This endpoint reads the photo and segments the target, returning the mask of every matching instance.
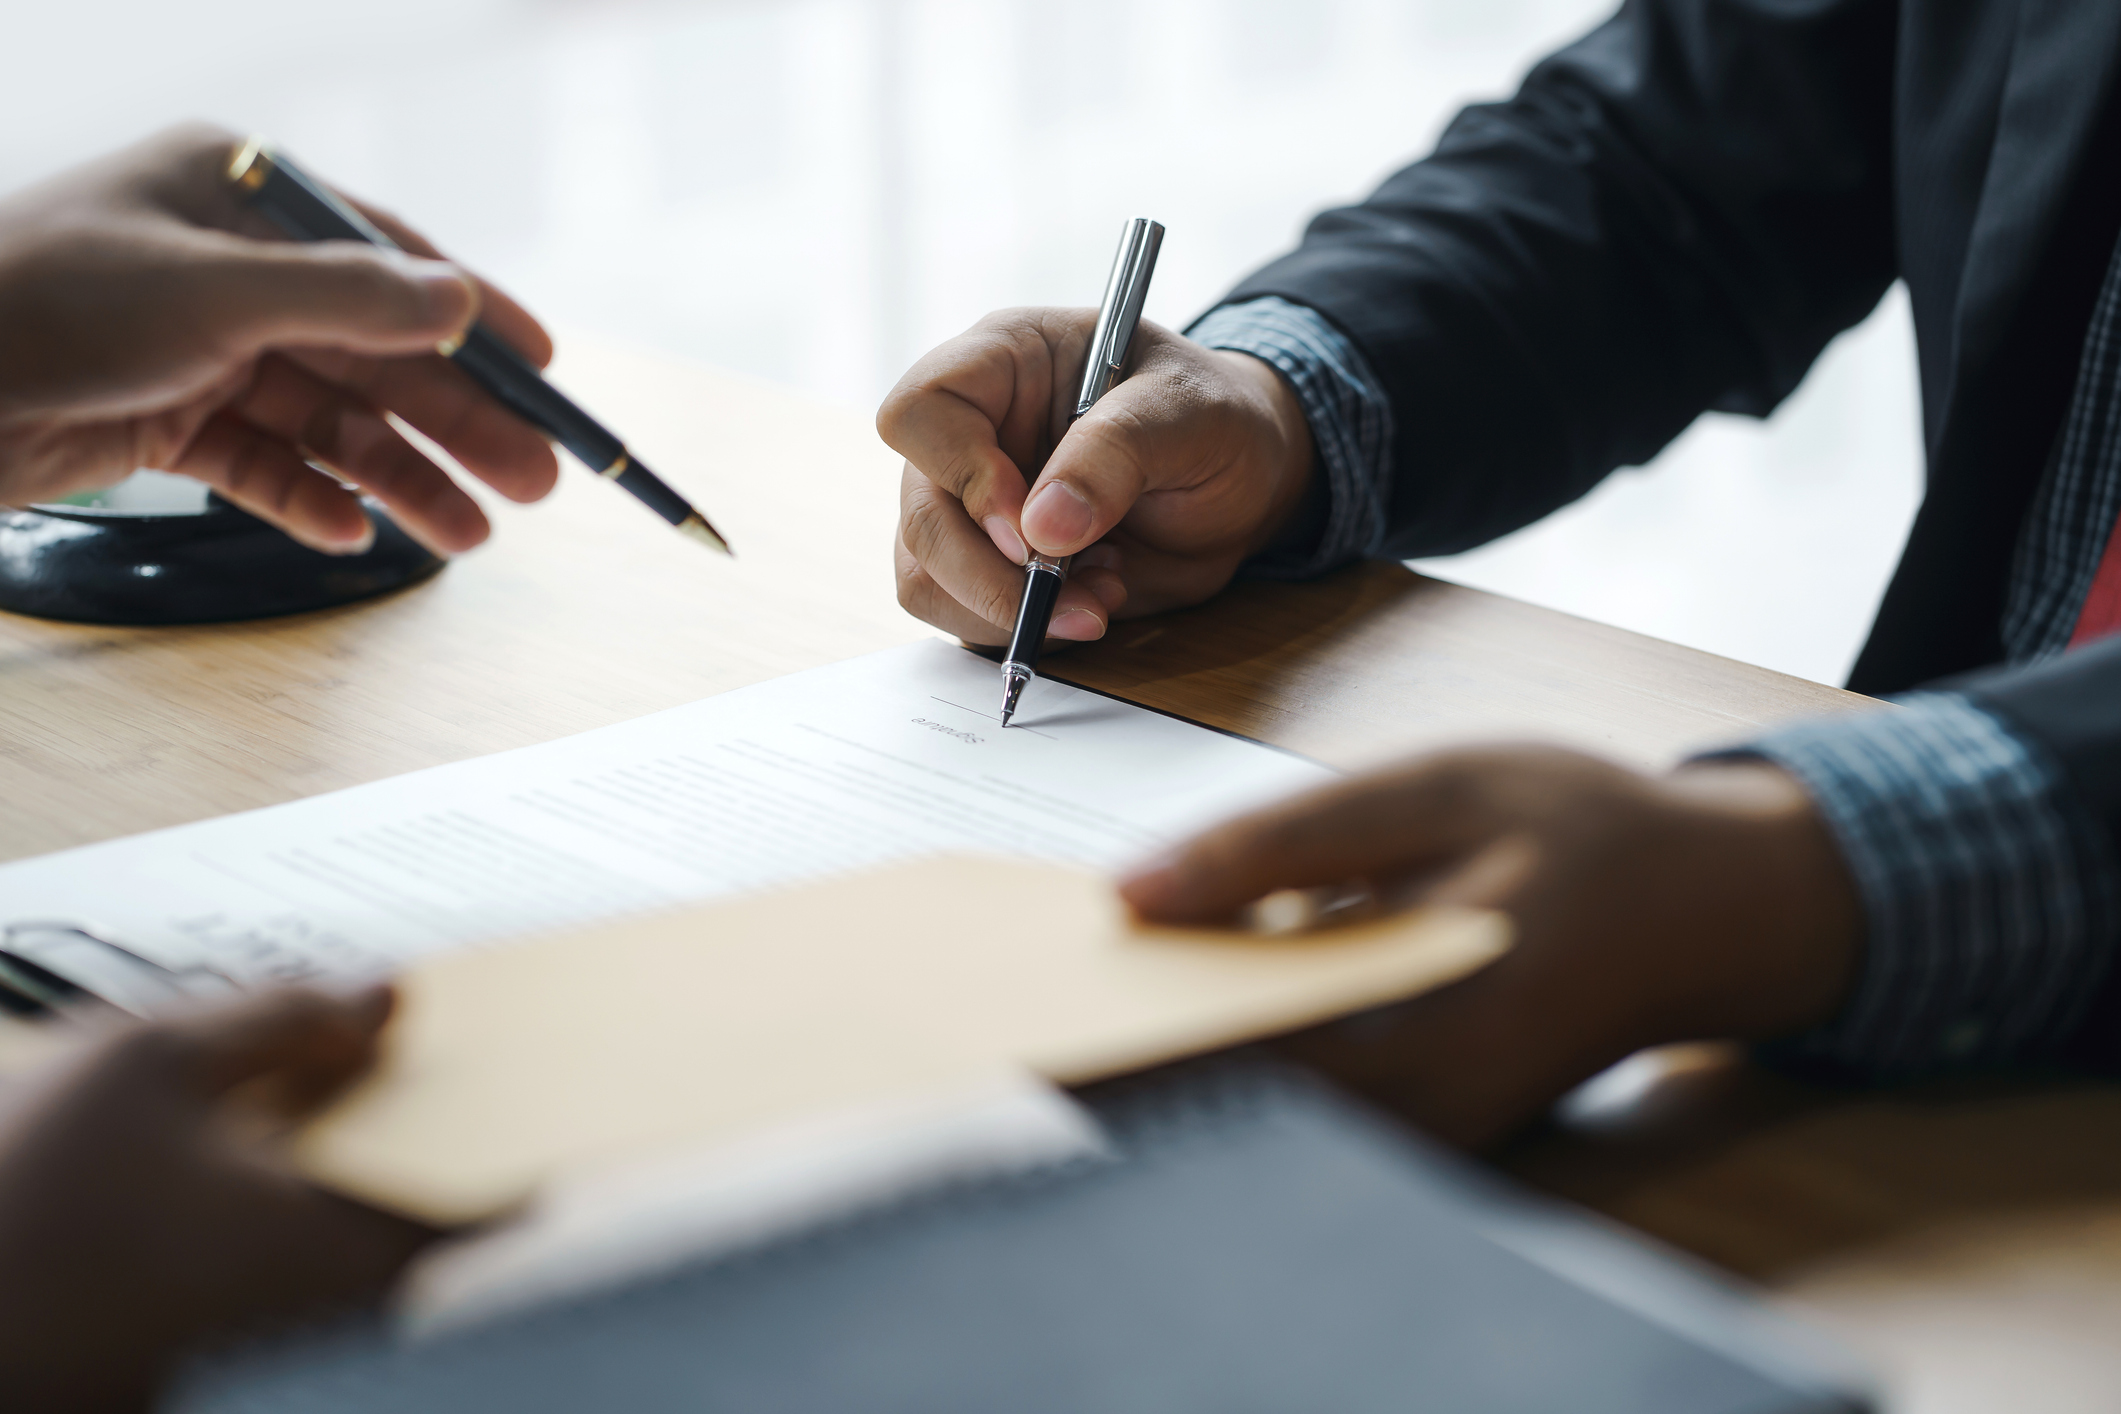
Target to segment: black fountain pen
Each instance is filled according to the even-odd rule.
[[[684,533],[726,554],[733,553],[725,540],[698,510],[630,454],[622,442],[552,385],[540,373],[481,322],[474,323],[461,338],[436,347],[499,402]],[[360,213],[254,136],[236,150],[227,173],[246,201],[291,238],[301,241],[350,240],[397,250],[398,245]]]
[[[1118,381],[1139,322],[1164,232],[1159,222],[1135,217],[1125,228],[1098,314],[1071,423],[1085,413]],[[1000,717],[1004,729],[1015,714],[1024,688],[1032,678],[1069,562],[1068,557],[1050,557],[1032,551],[1026,565],[1026,586],[1008,650],[1002,666],[1004,695]]]

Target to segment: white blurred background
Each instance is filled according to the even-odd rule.
[[[11,81],[0,89],[0,187],[9,189],[184,116],[268,134],[315,172],[391,206],[555,322],[739,370],[867,410],[916,354],[999,305],[1095,302],[1122,218],[1152,214],[1170,227],[1148,314],[1182,325],[1249,269],[1292,243],[1313,210],[1352,199],[1428,145],[1460,104],[1509,92],[1532,59],[1602,19],[1614,0],[377,0],[354,6],[282,0],[70,0],[64,4],[6,0]],[[1426,571],[1822,681],[1839,682],[1852,660],[1912,515],[1920,474],[1911,335],[1898,291],[1868,323],[1840,339],[1791,402],[1765,423],[1707,417],[1646,470],[1625,472],[1543,524],[1470,554],[1421,565]]]

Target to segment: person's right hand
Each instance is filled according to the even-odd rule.
[[[905,457],[896,553],[899,600],[911,613],[972,643],[1007,643],[1022,593],[1026,545],[1044,554],[1077,556],[1050,626],[1055,640],[1095,640],[1115,614],[1134,616],[1197,603],[1224,587],[1244,559],[1268,545],[1301,503],[1313,460],[1310,432],[1294,393],[1270,366],[1247,355],[1209,349],[1145,321],[1130,352],[1128,376],[1069,428],[1095,310],[1046,308],[999,311],[919,360],[885,400],[876,421],[884,441]]]
[[[257,1133],[263,1122],[282,1123],[320,1104],[369,1065],[392,1002],[378,987],[352,996],[285,990],[150,1025],[133,1023],[69,1049],[0,1089],[0,1404],[19,1413],[144,1409],[183,1357],[214,1345],[307,1321],[378,1297],[410,1258],[437,1235],[430,1229],[318,1190],[293,1173]]]
[[[452,263],[386,211],[360,207],[403,251],[343,241],[293,244],[238,200],[227,175],[235,136],[199,125],[179,128],[0,201],[0,504],[25,505],[111,484],[143,466],[189,475],[313,549],[358,553],[372,540],[371,523],[345,481],[380,500],[407,532],[444,555],[483,542],[490,528],[479,505],[385,417],[391,413],[434,440],[473,475],[513,501],[536,501],[555,485],[559,463],[543,436],[505,410],[435,349],[480,319],[537,366],[549,361],[552,342],[534,319],[502,292]]]

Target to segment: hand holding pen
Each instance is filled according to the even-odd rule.
[[[1093,407],[1121,379],[1139,324],[1165,229],[1157,222],[1135,217],[1123,231],[1085,357],[1070,427]],[[1005,729],[1017,711],[1024,689],[1033,677],[1072,557],[1045,552],[1033,547],[1025,560],[1025,587],[1002,666],[1001,724]]]
[[[900,602],[915,615],[973,644],[1007,645],[1022,601],[1029,552],[1074,557],[1049,627],[1052,641],[1096,639],[1114,621],[1198,603],[1223,588],[1243,561],[1285,533],[1295,534],[1313,459],[1309,430],[1294,392],[1268,364],[1248,355],[1207,348],[1145,319],[1128,351],[1125,378],[1078,420],[1073,417],[1096,312],[1078,307],[998,311],[926,355],[901,379],[878,412],[883,439],[905,458],[895,560]]]
[[[706,517],[651,471],[616,436],[546,380],[498,330],[482,319],[436,342],[434,351],[454,364],[492,398],[524,422],[551,437],[595,473],[617,485],[680,532],[726,555],[731,548]],[[347,242],[398,250],[402,244],[368,216],[255,136],[233,150],[227,178],[244,202],[291,239],[307,242]]]
[[[28,505],[111,484],[143,465],[190,476],[317,550],[361,551],[373,532],[350,483],[381,501],[407,531],[444,554],[471,549],[489,534],[480,506],[383,416],[386,411],[434,439],[469,473],[514,501],[536,501],[553,487],[559,465],[547,441],[433,356],[435,343],[461,333],[476,312],[535,362],[549,356],[550,342],[536,321],[498,289],[439,257],[416,233],[378,213],[408,253],[260,239],[226,180],[233,135],[199,125],[172,131],[0,201],[0,388],[0,504]]]

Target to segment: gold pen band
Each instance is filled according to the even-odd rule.
[[[611,464],[602,470],[599,474],[606,479],[615,480],[621,476],[628,468],[630,464],[629,456],[622,452]]]
[[[228,179],[246,191],[255,191],[261,188],[269,175],[270,160],[267,146],[262,136],[252,135],[236,149],[228,169]]]

